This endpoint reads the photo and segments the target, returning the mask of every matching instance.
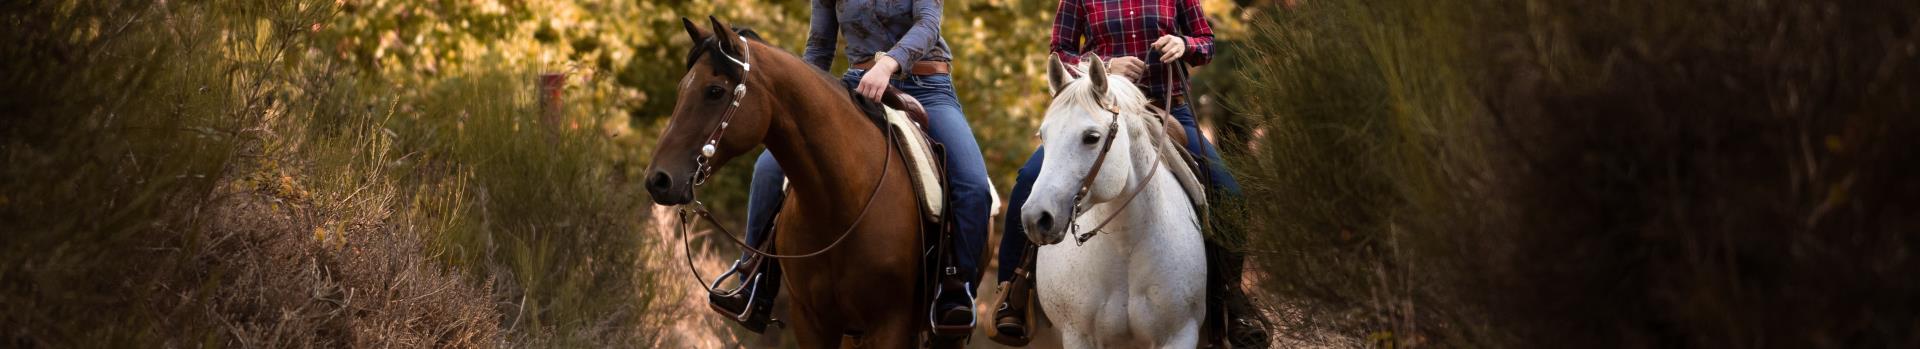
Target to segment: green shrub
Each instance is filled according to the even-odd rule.
[[[656,277],[641,266],[645,199],[620,177],[632,155],[604,133],[596,108],[569,108],[560,125],[537,124],[532,63],[479,64],[439,77],[392,85],[333,54],[333,36],[313,35],[341,14],[331,1],[283,1],[116,3],[65,1],[10,5],[1,19],[21,30],[6,30],[0,105],[13,114],[1,120],[0,227],[0,344],[27,347],[228,346],[601,346],[652,342],[658,323],[647,323]],[[567,97],[576,105],[608,94],[594,87]]]
[[[1649,2],[1549,3],[1521,2],[1323,1],[1277,12],[1258,22],[1245,83],[1260,98],[1227,98],[1251,119],[1256,141],[1234,160],[1254,200],[1241,222],[1256,229],[1248,244],[1271,292],[1300,315],[1288,321],[1382,344],[1482,347],[1609,347],[1900,346],[1913,343],[1916,283],[1906,276],[1920,270],[1909,255],[1916,247],[1913,172],[1901,164],[1916,161],[1914,105],[1906,96],[1920,79],[1913,49],[1920,36],[1906,20],[1920,11],[1912,4]]]

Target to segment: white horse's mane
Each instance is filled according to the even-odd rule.
[[[1187,166],[1181,153],[1185,152],[1184,146],[1173,142],[1167,135],[1168,129],[1156,119],[1155,112],[1148,108],[1150,101],[1141,90],[1130,81],[1117,75],[1107,75],[1107,90],[1103,97],[1092,93],[1093,84],[1089,76],[1077,79],[1063,87],[1053,99],[1040,126],[1041,133],[1051,129],[1056,122],[1053,114],[1062,111],[1079,111],[1103,124],[1116,112],[1135,138],[1144,136],[1180,182],[1198,210],[1207,204],[1205,191],[1196,174]],[[1088,71],[1086,62],[1079,65],[1079,71]]]
[[[1144,93],[1129,81],[1116,75],[1108,75],[1107,93],[1103,96],[1109,100],[1103,101],[1092,93],[1093,84],[1089,77],[1076,79],[1058,92],[1048,108],[1049,113],[1070,110],[1087,112],[1090,116],[1097,115],[1111,115],[1105,105],[1110,105],[1116,111],[1123,115],[1143,116],[1152,113],[1147,108],[1149,101]],[[1043,121],[1042,130],[1046,129],[1049,118]],[[1082,63],[1080,71],[1086,71],[1086,64]]]

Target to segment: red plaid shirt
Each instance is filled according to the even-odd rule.
[[[1213,56],[1213,34],[1197,0],[1060,0],[1052,33],[1051,52],[1070,65],[1078,65],[1083,54],[1094,53],[1105,59],[1121,56],[1132,56],[1140,59],[1148,64],[1148,69],[1139,83],[1151,97],[1163,96],[1170,87],[1175,94],[1185,94],[1187,81],[1176,81],[1173,86],[1166,86],[1169,72],[1159,61],[1160,54],[1154,52],[1150,44],[1163,35],[1185,35],[1187,48],[1181,60],[1192,66],[1206,65]]]

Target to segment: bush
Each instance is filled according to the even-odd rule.
[[[531,63],[480,64],[433,79],[390,85],[332,54],[327,38],[314,35],[340,14],[333,1],[242,1],[236,2],[141,3],[43,2],[13,5],[0,18],[20,30],[6,31],[0,105],[14,115],[1,119],[0,214],[0,320],[0,342],[10,346],[403,346],[605,345],[652,342],[661,319],[648,316],[655,276],[640,266],[644,202],[619,174],[631,162],[591,111],[570,109],[560,124],[538,124]],[[589,89],[570,101],[606,95]]]
[[[1910,95],[1920,77],[1911,48],[1920,37],[1910,22],[1920,6],[1901,4],[1652,2],[1558,3],[1461,2],[1314,2],[1261,20],[1246,83],[1262,97],[1229,99],[1255,121],[1256,141],[1235,160],[1254,198],[1244,224],[1265,228],[1248,245],[1273,292],[1302,313],[1293,326],[1321,327],[1380,344],[1519,347],[1823,347],[1902,346],[1914,344],[1916,273],[1915,196],[1912,137],[1920,127]]]

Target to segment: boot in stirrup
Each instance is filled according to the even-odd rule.
[[[762,333],[771,321],[771,306],[758,294],[760,283],[765,275],[764,270],[760,264],[762,257],[753,256],[737,262],[729,271],[717,277],[709,287],[719,291],[709,294],[709,305],[711,309],[724,315],[738,323],[751,332]],[[739,279],[740,284],[736,288],[729,290],[719,290],[719,286],[731,278]]]
[[[1022,277],[1017,277],[1012,281],[1002,281],[999,286],[999,300],[995,315],[995,328],[989,339],[1004,345],[1018,347],[1025,346],[1031,342],[1032,337],[1029,328],[1030,320],[1033,316],[1031,304],[1031,282]]]
[[[1236,288],[1227,292],[1224,307],[1227,315],[1226,333],[1228,342],[1236,348],[1266,348],[1270,346],[1270,334],[1268,330],[1268,323],[1263,315],[1253,305],[1250,298]]]
[[[956,268],[948,267],[938,290],[935,295],[935,303],[929,317],[933,327],[934,333],[942,335],[966,335],[971,333],[976,324],[975,316],[973,311],[974,297],[971,284],[961,280]]]

